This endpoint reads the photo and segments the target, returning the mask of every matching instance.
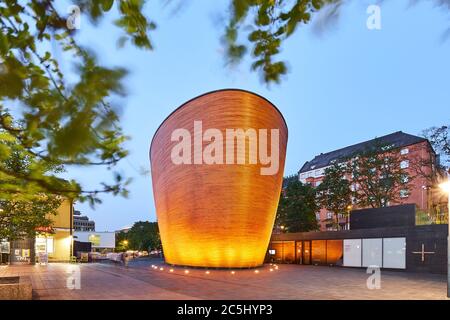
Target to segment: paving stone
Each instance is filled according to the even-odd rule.
[[[29,275],[33,284],[33,299],[40,299],[200,299],[358,299],[446,299],[446,277],[441,275],[408,273],[404,272],[381,271],[381,289],[369,290],[365,282],[370,275],[361,269],[292,265],[279,265],[279,270],[269,271],[270,266],[266,265],[256,273],[252,270],[236,270],[234,275],[230,270],[210,270],[210,274],[206,274],[204,269],[189,269],[189,274],[184,274],[185,268],[173,267],[173,273],[168,272],[171,267],[159,260],[141,259],[130,263],[128,268],[106,263],[82,264],[76,265],[57,263],[44,266],[9,266],[0,268],[0,276],[21,275]],[[67,287],[67,280],[72,274],[67,272],[75,267],[79,269],[81,288],[72,290]],[[157,265],[158,269],[151,268],[152,264]],[[158,270],[163,267],[163,271]]]

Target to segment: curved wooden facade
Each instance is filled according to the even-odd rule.
[[[266,99],[247,91],[230,89],[208,93],[189,101],[174,111],[161,125],[153,137],[150,154],[153,189],[157,216],[166,263],[177,265],[205,267],[244,268],[262,265],[267,250],[275,218],[282,183],[288,132],[286,124],[280,112]],[[249,164],[247,160],[245,164],[174,164],[171,159],[171,151],[176,142],[171,141],[172,132],[176,129],[183,128],[189,130],[194,137],[194,121],[202,121],[203,131],[213,127],[224,132],[224,143],[226,143],[225,133],[226,129],[271,129],[279,129],[279,169],[275,175],[261,175],[261,163]],[[248,157],[248,147],[245,151]]]

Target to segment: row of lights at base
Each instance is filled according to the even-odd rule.
[[[278,270],[278,266],[276,265],[270,264],[271,268],[270,266],[269,270],[271,272],[275,271],[273,270]],[[159,267],[155,265],[151,265],[152,269],[163,271],[164,271],[164,267]],[[191,272],[187,269],[185,269],[184,272],[185,274],[189,274]],[[171,268],[169,270],[170,273],[173,273],[175,269]],[[255,275],[261,272],[258,270],[254,270]],[[206,269],[205,274],[210,274],[210,271]],[[233,269],[230,273],[234,275],[236,273]]]

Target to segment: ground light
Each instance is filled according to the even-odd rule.
[[[162,271],[167,270],[171,273],[175,272],[175,268],[173,268],[165,269],[164,267],[160,267],[152,264],[151,267],[153,269]],[[276,270],[278,270],[278,266],[271,263],[270,266],[269,271],[272,272]],[[263,270],[256,269],[253,271],[255,274],[259,274],[261,271],[265,271]],[[185,268],[184,270],[184,274],[186,274],[186,275],[190,273],[190,270]],[[211,272],[210,270],[206,270],[203,272],[207,275],[211,274]],[[235,275],[236,273],[236,271],[231,269],[230,274]]]
[[[447,276],[447,297],[450,298],[450,180],[446,181],[448,182],[442,183],[439,186],[443,192],[444,191],[447,195],[448,199],[448,203],[447,212],[448,210],[447,217],[447,221],[449,229],[448,233],[447,254],[448,263]]]

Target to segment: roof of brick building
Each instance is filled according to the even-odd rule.
[[[299,172],[300,173],[328,166],[334,161],[347,158],[352,156],[359,152],[369,149],[377,144],[386,145],[390,145],[394,148],[399,148],[427,141],[427,139],[422,137],[416,136],[399,131],[387,135],[349,146],[326,153],[323,153],[314,157],[311,161],[307,161],[302,167]]]

